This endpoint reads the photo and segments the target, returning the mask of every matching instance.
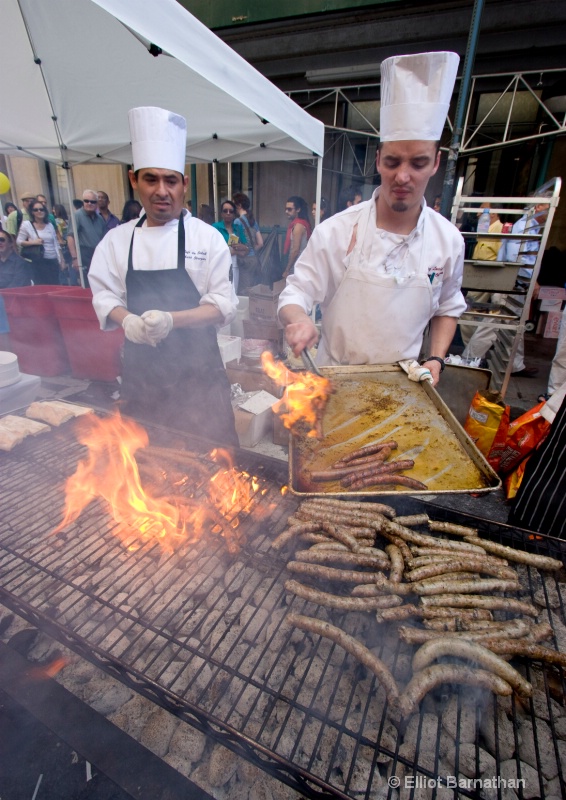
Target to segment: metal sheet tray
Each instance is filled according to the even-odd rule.
[[[324,439],[320,440],[295,434],[290,439],[289,462],[289,487],[294,494],[304,496],[325,494],[329,496],[395,494],[427,494],[476,492],[481,494],[501,487],[501,480],[480,453],[437,392],[428,384],[411,382],[398,365],[372,366],[323,367],[320,371],[333,382],[335,390],[326,407],[323,420]],[[310,481],[309,470],[324,470],[344,455],[360,447],[391,439],[397,440],[398,448],[394,453],[395,458],[412,458],[416,465],[407,474],[426,484],[430,488],[422,491],[406,488],[369,488],[353,492],[342,487],[338,481],[319,483]]]

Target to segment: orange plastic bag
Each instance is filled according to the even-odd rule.
[[[503,448],[507,440],[510,408],[503,403],[500,393],[486,390],[476,392],[473,399],[464,425],[464,429],[493,468],[497,469]]]
[[[545,403],[539,403],[538,405],[526,412],[515,420],[509,425],[507,441],[500,458],[499,472],[503,475],[507,475],[516,469],[519,464],[539,446],[546,437],[550,428],[550,423],[540,415],[540,411]]]

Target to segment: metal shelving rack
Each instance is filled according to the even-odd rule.
[[[466,311],[459,322],[475,327],[487,325],[496,329],[497,335],[494,345],[486,355],[489,368],[492,372],[492,387],[505,396],[519,340],[519,334],[524,334],[529,317],[531,302],[552,222],[560,198],[561,178],[553,178],[538,188],[531,197],[480,197],[463,195],[464,177],[458,183],[452,206],[451,220],[455,225],[463,213],[477,213],[482,203],[490,202],[490,210],[501,215],[512,216],[515,222],[527,212],[527,231],[537,204],[549,204],[547,219],[539,224],[538,233],[493,233],[461,232],[465,238],[498,239],[512,239],[521,243],[517,262],[481,261],[466,259],[464,266],[464,276],[462,288],[466,290],[505,294],[504,308],[506,313],[498,319],[495,314],[479,318]],[[530,241],[540,242],[534,265],[524,264],[521,260],[523,248]],[[518,275],[521,266],[533,270],[531,279]]]

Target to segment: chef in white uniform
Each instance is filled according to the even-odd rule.
[[[426,206],[424,195],[428,182],[438,169],[440,157],[438,143],[443,129],[457,73],[459,57],[448,51],[387,58],[382,64],[381,141],[376,163],[382,182],[370,200],[344,210],[317,227],[279,299],[279,319],[285,327],[286,338],[295,355],[316,343],[319,336],[310,315],[314,304],[320,303],[322,312],[322,334],[316,358],[318,365],[386,364],[420,357],[424,332],[430,322],[429,352],[423,361],[437,382],[460,315],[467,308],[461,290],[464,253],[464,238],[450,222]]]
[[[186,122],[183,117],[161,108],[141,107],[129,111],[134,170],[130,172],[130,182],[138,193],[145,212],[140,219],[123,224],[108,233],[95,251],[89,274],[93,295],[93,305],[103,330],[123,326],[126,338],[122,371],[122,401],[125,412],[139,419],[164,425],[226,445],[238,446],[230,394],[230,384],[224,369],[217,341],[217,326],[225,325],[235,316],[237,301],[229,276],[231,257],[222,235],[214,228],[191,216],[184,206],[184,196],[188,180],[185,176]]]

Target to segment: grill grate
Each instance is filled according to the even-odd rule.
[[[563,797],[566,792],[563,773],[566,745],[558,737],[559,697],[564,697],[563,671],[525,665],[526,676],[537,688],[537,704],[519,707],[478,692],[470,707],[470,689],[428,696],[402,735],[388,721],[384,693],[374,677],[335,644],[284,625],[288,610],[328,619],[359,638],[389,665],[401,684],[407,679],[413,649],[400,642],[393,628],[376,627],[371,615],[331,612],[287,594],[284,588],[286,558],[274,554],[269,545],[298,505],[297,498],[280,492],[286,481],[286,465],[240,452],[237,466],[260,478],[260,489],[238,519],[244,545],[239,553],[228,554],[223,538],[212,532],[170,554],[162,552],[157,544],[146,544],[136,551],[127,550],[115,534],[117,527],[97,501],[91,504],[72,527],[51,536],[62,515],[64,482],[86,450],[75,440],[72,426],[65,427],[26,442],[2,458],[0,513],[3,523],[0,538],[0,598],[4,604],[85,658],[308,797],[371,798],[393,796],[386,777],[404,774],[414,788],[401,797],[420,797],[421,786],[434,798],[438,791],[429,788],[438,776],[461,774],[464,753],[474,749],[478,770],[484,739],[494,738],[494,775],[500,775],[510,746],[516,751],[528,725],[532,725],[535,768],[539,775],[538,796],[544,797],[546,780],[558,780]],[[524,583],[532,597],[545,596],[544,619],[565,632],[565,592],[556,579],[524,568]],[[524,547],[523,534],[508,527],[474,521],[475,527],[495,540]],[[564,556],[566,543],[538,538],[531,547],[559,558]],[[179,435],[150,428],[151,443],[179,447]],[[436,507],[432,516],[466,524],[470,518]],[[398,504],[400,514],[423,510],[421,502],[404,497]],[[461,785],[453,797],[480,797],[478,787]],[[200,445],[186,438],[187,447],[198,451]],[[518,770],[524,761],[514,755]]]

